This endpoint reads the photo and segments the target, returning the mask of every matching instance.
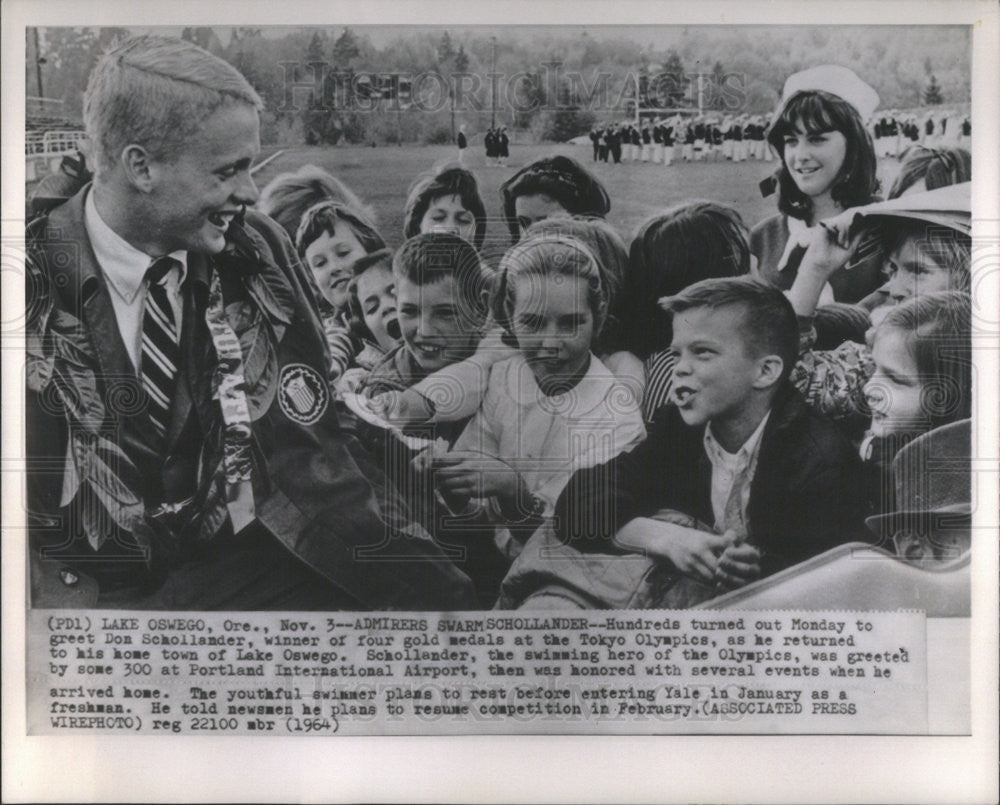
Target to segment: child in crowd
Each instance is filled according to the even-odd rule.
[[[507,561],[492,563],[501,570],[520,552],[524,539],[539,525],[539,518],[549,518],[560,491],[574,470],[602,462],[639,442],[645,434],[637,402],[590,350],[606,318],[608,296],[597,259],[583,242],[561,235],[533,235],[509,251],[502,262],[492,306],[495,318],[516,341],[518,353],[493,365],[481,407],[449,453],[432,459],[435,482],[454,509],[463,510],[470,499],[484,500],[482,515],[497,526],[496,546]],[[492,577],[494,596],[499,573]]]
[[[895,307],[874,330],[871,347],[845,344],[840,350],[816,356],[826,372],[839,372],[845,391],[838,401],[846,408],[870,412],[870,424],[860,446],[867,483],[868,508],[875,513],[886,513],[895,507],[889,469],[897,452],[915,438],[971,417],[971,298],[964,291],[938,291],[915,296]],[[821,402],[826,409],[838,400],[838,395],[830,395]],[[887,542],[895,535],[892,531],[882,535]]]
[[[377,222],[374,210],[371,206],[363,203],[353,191],[342,182],[318,166],[307,164],[295,171],[279,174],[262,189],[260,198],[256,205],[258,209],[275,220],[294,238],[302,217],[306,210],[323,201],[336,201],[353,211],[358,217],[373,224]]]
[[[758,260],[758,275],[785,290],[792,286],[805,237],[811,228],[846,209],[877,200],[876,158],[873,143],[863,121],[869,117],[879,102],[876,92],[847,68],[824,64],[792,75],[785,84],[781,105],[771,124],[767,139],[782,161],[777,180],[779,213],[755,226],[751,233],[751,250]],[[830,277],[831,301],[854,303],[871,293],[880,285],[879,261],[870,259]]]
[[[476,180],[471,172],[459,166],[446,166],[420,176],[410,188],[404,210],[404,233],[407,238],[433,231],[450,232],[473,244],[479,251],[482,247],[486,232],[486,211]]]
[[[602,218],[610,211],[611,203],[608,195],[600,181],[574,159],[560,155],[554,157],[539,159],[516,173],[501,186],[504,212],[513,241],[517,242],[530,225],[549,217],[575,215],[593,216]]]
[[[739,276],[750,272],[750,255],[747,230],[735,209],[714,202],[697,200],[683,203],[648,219],[639,227],[631,243],[622,310],[626,312],[623,344],[643,361],[646,380],[642,404],[644,419],[650,423],[656,411],[670,400],[673,357],[669,348],[671,333],[669,314],[658,305],[657,299],[674,295],[693,283],[702,279]]]
[[[387,249],[382,249],[357,259],[353,266],[353,279],[349,287],[347,318],[352,333],[362,346],[353,357],[352,367],[345,371],[337,385],[339,390],[356,391],[370,371],[399,343],[401,335],[396,309],[395,280],[392,270],[392,252]]]
[[[872,339],[871,356],[874,370],[863,389],[872,416],[869,437],[898,442],[891,449],[879,451],[883,454],[895,452],[905,441],[940,426],[971,417],[971,301],[968,293],[960,291],[938,291],[916,295],[894,308],[876,328]],[[863,455],[873,454],[876,450],[870,441],[862,447]]]
[[[581,552],[639,551],[698,583],[683,596],[687,605],[785,568],[838,544],[865,538],[858,456],[836,426],[808,407],[787,380],[797,354],[798,331],[795,313],[781,291],[751,278],[701,280],[670,300],[674,362],[673,405],[661,408],[644,443],[606,464],[577,472],[567,485],[555,508],[556,537]],[[678,512],[688,517],[687,525],[677,524]],[[674,606],[683,604],[676,598],[665,598]],[[662,509],[673,510],[673,516],[663,517]]]
[[[402,341],[375,366],[359,388],[365,396],[372,397],[391,391],[403,391],[445,367],[468,358],[475,352],[486,326],[491,280],[473,245],[451,233],[435,232],[418,235],[406,241],[393,257],[393,274],[395,282],[396,310]],[[465,423],[459,422],[442,423],[440,435],[453,441]],[[449,387],[459,394],[462,389]]]
[[[335,201],[325,201],[311,207],[303,214],[295,235],[295,245],[303,260],[310,269],[321,294],[340,316],[346,311],[349,296],[348,287],[352,277],[352,266],[360,257],[385,248],[385,242],[371,224],[349,208]]]
[[[814,234],[804,255],[798,276],[788,295],[803,327],[802,353],[791,377],[811,405],[832,418],[843,421],[851,434],[857,438],[867,423],[868,413],[864,387],[875,368],[868,343],[878,332],[878,325],[900,305],[913,299],[948,290],[968,293],[970,285],[971,239],[959,216],[955,218],[955,228],[948,228],[940,218],[933,224],[907,217],[887,213],[867,220],[877,223],[879,252],[884,258],[888,281],[884,287],[886,303],[869,314],[864,310],[855,336],[831,350],[817,350],[812,347],[820,324],[812,327],[814,313],[822,314],[823,308],[817,309],[817,300],[828,277],[849,260],[853,246],[866,237],[867,228],[851,237],[850,225],[846,217],[836,219]]]
[[[962,148],[928,148],[915,145],[906,151],[898,174],[888,195],[889,200],[914,196],[913,203],[921,203],[925,193],[956,185],[965,185],[966,195],[961,201],[962,209],[971,209],[971,155]],[[873,317],[878,319],[880,315],[875,309],[891,303],[888,286],[882,286],[857,304],[866,311],[871,311]],[[818,332],[818,345],[823,343],[823,332]],[[823,344],[824,348],[832,348],[835,344]],[[836,227],[836,221],[827,223]],[[933,196],[925,196],[929,201]],[[865,247],[860,244],[859,251]]]
[[[615,229],[599,218],[561,217],[541,221],[529,227],[528,236],[560,236],[574,238],[586,245],[597,260],[608,301],[608,309],[604,324],[592,345],[593,351],[615,377],[629,388],[636,399],[641,399],[646,376],[641,360],[623,347],[622,323],[629,314],[623,303],[623,288],[628,257],[624,242]],[[479,407],[491,366],[514,355],[514,338],[498,326],[488,333],[473,356],[443,368],[403,392],[382,395],[381,401],[387,417],[400,424],[413,425],[428,422],[441,422],[470,417]],[[444,393],[443,405],[436,404],[436,393],[448,388],[461,389],[460,393]]]
[[[369,223],[348,207],[334,201],[324,201],[307,209],[302,216],[295,234],[295,245],[302,259],[311,270],[309,275],[314,279],[320,314],[330,351],[330,382],[336,382],[350,365],[358,349],[358,344],[352,338],[346,318],[349,296],[349,287],[353,277],[353,265],[361,257],[385,248],[384,241]]]
[[[907,150],[898,174],[888,194],[889,199],[971,181],[971,154],[965,149],[954,147],[928,148],[921,146],[914,146]]]
[[[604,324],[594,341],[593,350],[607,368],[620,380],[631,388],[640,400],[645,384],[645,373],[641,361],[628,348],[625,336],[625,324],[633,314],[624,296],[628,264],[628,253],[626,244],[615,228],[602,219],[574,216],[549,218],[532,225],[526,234],[530,237],[545,235],[561,235],[577,239],[586,245],[597,260],[608,299],[608,309]]]

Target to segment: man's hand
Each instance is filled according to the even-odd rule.
[[[435,480],[442,492],[455,498],[466,499],[476,496],[499,498],[502,504],[513,506],[517,500],[519,492],[526,494],[523,481],[518,473],[506,463],[494,457],[474,452],[455,451],[434,457],[432,463]]]
[[[722,553],[718,561],[715,578],[718,585],[729,590],[741,587],[759,578],[761,574],[760,562],[761,558],[760,551],[754,546],[747,543],[737,543],[731,542]]]
[[[719,557],[727,546],[727,538],[719,535],[649,518],[636,518],[621,528],[614,539],[618,545],[629,550],[646,553],[658,559],[669,561],[679,572],[709,584],[715,580]]]

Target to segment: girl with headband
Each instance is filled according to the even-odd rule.
[[[503,259],[493,301],[494,318],[517,343],[517,353],[492,366],[481,407],[449,453],[429,459],[435,482],[449,508],[462,513],[472,511],[495,526],[493,563],[486,563],[493,572],[472,575],[484,600],[495,600],[500,578],[525,541],[550,514],[562,487],[575,470],[607,460],[643,440],[645,432],[636,396],[618,381],[590,350],[606,319],[608,297],[600,266],[588,247],[572,237],[539,234],[512,248]],[[485,536],[480,532],[472,536],[481,541]]]
[[[610,210],[611,202],[605,189],[599,180],[574,159],[562,155],[535,161],[517,173],[501,187],[504,211],[513,241],[517,242],[532,224],[549,217],[579,215],[604,218]]]

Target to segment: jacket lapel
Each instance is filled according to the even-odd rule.
[[[715,516],[712,505],[711,497],[712,475],[712,467],[711,462],[704,448],[701,435],[704,428],[698,430],[698,440],[696,446],[698,456],[695,469],[697,479],[694,506],[696,510],[696,517],[704,524],[714,528],[715,524]]]
[[[803,414],[805,403],[795,390],[788,384],[775,398],[771,415],[762,435],[757,466],[752,482],[748,519],[749,537],[759,546],[774,530],[773,523],[787,503],[781,499],[782,490],[786,488],[788,468],[785,464],[783,450],[788,442],[787,432]]]
[[[89,240],[84,222],[84,200],[90,189],[89,185],[72,199],[54,210],[49,217],[48,231],[58,233],[58,238],[42,244],[51,273],[54,287],[67,311],[81,316],[90,340],[91,349],[97,360],[100,378],[107,387],[117,382],[138,383],[137,375],[121,336],[107,286]],[[110,416],[119,424],[145,414],[144,410],[134,414],[122,414],[120,407],[108,406]],[[147,432],[149,428],[141,428],[140,432]]]

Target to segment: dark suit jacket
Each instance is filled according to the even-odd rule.
[[[798,392],[787,388],[777,397],[763,434],[748,507],[749,541],[762,549],[762,574],[770,574],[844,542],[866,539],[860,458],[834,425],[807,407]],[[582,551],[621,552],[611,542],[618,529],[634,518],[650,516],[664,508],[676,509],[704,523],[714,523],[711,501],[711,465],[703,445],[703,429],[686,426],[674,405],[661,407],[650,428],[645,443],[605,464],[575,473],[556,504],[555,527],[558,538]]]
[[[121,479],[139,496],[147,509],[194,495],[196,503],[208,499],[222,460],[221,407],[212,397],[212,379],[218,359],[204,319],[208,281],[218,271],[228,319],[241,343],[252,424],[253,484],[257,521],[277,542],[331,586],[331,601],[358,609],[450,609],[476,606],[470,581],[447,560],[430,536],[411,520],[404,501],[351,431],[350,421],[341,422],[329,391],[310,422],[281,400],[286,378],[305,375],[326,379],[327,348],[313,297],[308,293],[304,270],[285,232],[268,218],[252,212],[229,228],[227,249],[212,257],[190,254],[179,375],[164,455],[158,455],[142,405],[122,403],[120,385],[137,382],[119,333],[108,290],[88,240],[82,213],[86,189],[33,226],[30,236],[35,278],[29,290],[28,310],[58,311],[79,324],[71,331],[79,349],[73,353],[81,372],[96,377],[95,409],[104,415],[99,429],[126,454]],[[32,544],[43,556],[95,574],[104,588],[136,584],[138,597],[201,554],[217,539],[225,540],[228,523],[206,523],[197,510],[192,521],[172,529],[170,521],[125,534],[119,527],[97,552],[88,543],[79,494],[66,507],[60,506],[68,437],[67,410],[48,383],[38,392],[38,381],[27,392],[28,481]]]

